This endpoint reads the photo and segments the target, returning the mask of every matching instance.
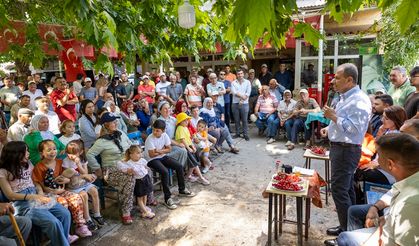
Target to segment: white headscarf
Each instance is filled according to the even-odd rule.
[[[46,139],[53,140],[54,138],[54,134],[48,130],[46,131],[40,131],[39,128],[39,121],[44,117],[48,119],[48,117],[44,115],[34,115],[31,120],[29,132],[34,132],[39,131],[41,135],[43,140],[48,140]]]
[[[211,117],[215,117],[216,115],[214,108],[213,106],[210,110],[207,106],[207,103],[210,101],[214,101],[209,97],[208,97],[204,99],[203,104],[203,108],[200,109],[199,113],[202,113],[207,114]]]

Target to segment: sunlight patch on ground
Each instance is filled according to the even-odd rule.
[[[268,144],[267,144],[265,148],[265,149],[273,154],[289,154],[290,152],[290,151],[284,148],[285,149],[281,149],[278,145]]]

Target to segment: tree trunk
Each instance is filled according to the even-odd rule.
[[[17,74],[17,78],[15,82],[24,82],[26,83],[27,76],[31,75],[31,72],[29,68],[29,63],[25,62],[26,61],[18,60],[19,59],[15,60],[15,65]]]

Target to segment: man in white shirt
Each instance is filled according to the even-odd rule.
[[[279,102],[278,111],[278,116],[280,120],[280,126],[283,127],[285,126],[287,140],[288,140],[285,146],[288,146],[292,144],[291,139],[292,128],[294,119],[293,118],[293,112],[297,103],[298,102],[293,99],[292,98],[292,93],[290,90],[286,90],[285,89],[283,98],[284,99]]]
[[[43,94],[42,90],[38,89],[35,81],[32,81],[28,82],[28,90],[24,91],[23,94],[24,95],[28,95],[30,98],[30,109],[35,110],[36,110],[36,104],[35,99],[43,96]]]
[[[35,110],[35,115],[44,115],[48,117],[49,121],[49,131],[50,131],[54,134],[59,134],[60,132],[59,127],[60,125],[60,121],[58,115],[53,111],[49,111],[49,106],[50,102],[48,97],[38,97],[36,100],[38,110],[36,112]]]
[[[232,105],[232,110],[235,123],[235,128],[236,132],[233,138],[237,138],[240,137],[240,133],[243,133],[243,136],[246,141],[250,141],[248,134],[248,120],[249,104],[248,102],[251,91],[251,84],[249,80],[244,79],[244,72],[240,68],[237,72],[237,79],[232,83],[231,92],[233,96]]]
[[[412,136],[402,133],[386,134],[377,140],[378,161],[381,167],[393,175],[397,181],[389,192],[382,197],[377,203],[369,207],[365,222],[366,229],[364,228],[353,231],[341,233],[335,244],[324,244],[329,245],[418,245],[419,239],[417,235],[417,231],[419,227],[419,217],[416,211],[419,206],[419,157],[417,154],[419,151],[419,142]],[[379,217],[379,213],[382,209],[389,207],[388,211],[384,212],[384,216]],[[348,229],[358,229],[356,228],[350,228],[352,219],[348,219]],[[351,216],[351,208],[348,215]]]
[[[163,96],[167,101],[167,88],[170,84],[171,83],[166,80],[166,75],[164,73],[160,73],[160,82],[156,84],[155,91],[158,96]]]

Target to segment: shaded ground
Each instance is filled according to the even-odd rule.
[[[257,129],[251,129],[250,141],[239,140],[240,155],[227,153],[215,159],[216,168],[206,175],[211,182],[210,186],[205,187],[199,184],[187,184],[197,195],[192,198],[175,198],[181,200],[178,208],[172,211],[161,205],[155,206],[156,217],[152,220],[146,220],[139,218],[138,214],[134,214],[134,223],[129,226],[124,226],[119,222],[115,204],[108,206],[105,212],[108,224],[101,229],[95,232],[93,237],[80,240],[77,245],[177,245],[206,245],[265,245],[267,240],[267,220],[268,200],[261,197],[261,193],[275,170],[274,160],[279,159],[284,163],[299,166],[304,164],[302,145],[290,152],[284,147],[284,141],[279,141],[267,146],[265,139],[256,135]],[[312,205],[310,236],[305,245],[323,245],[326,228],[336,225],[337,218],[331,197],[329,198],[330,205],[320,209]],[[296,245],[296,226],[286,224],[277,245]],[[289,198],[287,203],[288,213],[287,218],[295,219],[295,201]],[[312,166],[323,176],[323,162],[313,161]],[[159,202],[162,202],[161,192],[157,192]],[[176,187],[173,187],[173,193],[177,194]]]

